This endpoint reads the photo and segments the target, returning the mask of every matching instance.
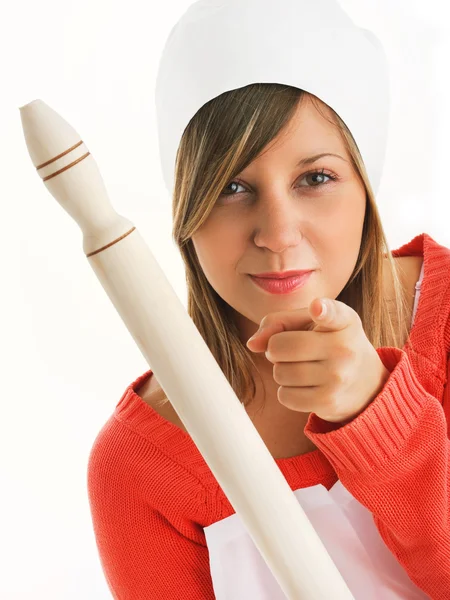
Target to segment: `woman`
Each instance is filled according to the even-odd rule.
[[[293,491],[322,483],[329,490],[338,480],[372,513],[381,538],[417,587],[433,599],[447,599],[450,582],[449,449],[450,398],[447,384],[447,361],[450,348],[450,251],[424,233],[390,253],[375,200],[385,141],[380,124],[366,118],[380,97],[359,105],[351,94],[343,95],[342,86],[358,95],[364,84],[351,78],[351,63],[341,63],[339,85],[329,75],[329,94],[316,95],[311,78],[307,90],[283,81],[233,86],[203,102],[172,142],[177,162],[165,147],[166,182],[171,190],[170,165],[174,165],[173,205],[174,237],[185,263],[189,313]],[[89,459],[89,496],[97,543],[104,572],[114,598],[214,599],[204,528],[233,514],[233,509],[150,369],[128,387],[97,438]],[[196,2],[185,17],[188,29],[197,15],[202,31],[218,32],[205,18],[219,18],[224,34],[217,52],[230,53],[236,37],[224,48],[233,20],[227,21],[223,12],[234,3]],[[350,26],[335,3],[320,1],[315,6],[286,0],[278,5],[306,15],[307,11],[322,10],[332,25]],[[306,277],[282,283],[253,277],[264,272],[284,272],[292,269],[312,271]],[[279,47],[274,41],[278,24],[270,2],[257,3],[271,29],[270,52]],[[239,4],[239,15],[249,33],[259,13],[245,9],[255,5],[252,0]],[[322,39],[317,49],[330,56],[342,48]],[[329,298],[329,312],[323,321],[319,318],[320,298]],[[172,50],[183,30],[179,24],[169,38]],[[178,81],[165,56],[166,80]],[[261,324],[268,326],[253,342],[248,341]],[[245,54],[238,66],[230,60],[230,69],[244,69]],[[264,23],[257,27],[263,53]],[[321,57],[311,51],[312,64],[321,65]],[[279,44],[292,42],[285,34],[279,32]],[[174,97],[174,102],[188,103],[189,90],[183,98]],[[187,78],[186,65],[173,61]],[[274,65],[281,69],[280,56],[274,55]],[[294,75],[301,80],[303,66]],[[341,106],[339,115],[331,106]]]

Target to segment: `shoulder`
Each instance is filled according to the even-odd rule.
[[[423,261],[423,256],[402,256],[394,258],[395,263],[402,288],[405,289],[408,297],[413,298],[415,294],[415,286],[420,277],[420,273]],[[391,301],[394,297],[394,291],[391,270],[387,266],[387,260],[385,257],[384,266],[385,287],[384,291],[388,300]]]
[[[148,379],[135,391],[142,399],[146,403],[156,412],[167,421],[173,424],[186,433],[188,432],[171,403],[168,399],[163,389],[152,372]]]
[[[423,261],[423,256],[405,256],[403,257],[397,257],[396,261],[397,261],[400,267],[403,272],[405,279],[405,283],[408,290],[415,290],[415,285],[420,277],[420,272],[422,267]]]
[[[399,267],[401,272],[403,272],[409,279],[414,278],[417,274],[417,279],[419,278],[422,265],[423,261],[423,256],[415,256],[405,256],[395,257],[394,259],[396,263]]]
[[[161,400],[165,397],[164,392],[162,389],[153,372],[152,372],[142,385],[137,389],[135,391],[146,403],[155,408]]]

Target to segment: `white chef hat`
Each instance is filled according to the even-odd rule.
[[[390,97],[388,61],[381,43],[371,31],[356,26],[335,0],[198,0],[189,7],[172,29],[163,50],[156,79],[155,98],[160,155],[164,180],[169,194],[173,194],[176,155],[184,130],[197,111],[207,102],[225,92],[256,83],[275,83],[293,86],[309,92],[333,109],[346,124],[353,136],[361,154],[375,196],[380,183],[387,142]]]

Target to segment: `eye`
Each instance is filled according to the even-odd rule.
[[[229,187],[234,186],[239,186],[243,187],[244,186],[237,181],[232,181],[224,188],[225,190]],[[226,196],[235,195],[235,193],[228,194],[222,193],[221,196]],[[236,189],[232,191],[236,193]]]
[[[338,177],[329,172],[327,172],[323,169],[319,171],[314,171],[307,173],[303,176],[302,180],[305,179],[310,176],[319,176],[322,181],[324,177],[325,177],[332,181],[336,181]],[[314,188],[320,187],[330,182],[326,182],[320,181],[319,180],[318,185],[310,186]]]
[[[309,188],[312,190],[322,187],[329,184],[334,181],[338,180],[338,177],[332,173],[324,169],[320,169],[322,170],[311,171],[303,175],[300,181],[302,181],[309,177],[315,176],[311,180],[315,185],[297,186],[304,188]],[[246,190],[245,186],[237,180],[233,180],[223,189],[225,190],[233,186],[241,187]],[[220,197],[227,196],[234,196],[238,194],[237,190],[235,189],[230,193],[222,193]],[[326,177],[330,181],[323,181]],[[317,181],[317,176],[319,176],[319,181]]]

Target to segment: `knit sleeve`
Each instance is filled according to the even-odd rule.
[[[376,350],[390,375],[382,390],[365,410],[352,421],[345,425],[326,422],[312,412],[305,428],[305,433],[330,461],[342,483],[353,496],[372,513],[381,537],[415,584],[434,600],[448,600],[450,584],[450,446],[443,404],[424,389],[415,375],[406,352],[395,347],[381,347]]]
[[[157,506],[152,492],[161,482],[161,472],[150,449],[145,448],[145,441],[131,438],[120,446],[113,444],[106,430],[97,438],[89,456],[87,486],[92,522],[102,570],[112,596],[116,600],[214,600],[207,547],[196,540],[196,531],[200,530],[199,526],[176,516],[176,511],[169,506]],[[137,468],[135,457],[140,457],[141,465],[146,463],[146,469]]]

